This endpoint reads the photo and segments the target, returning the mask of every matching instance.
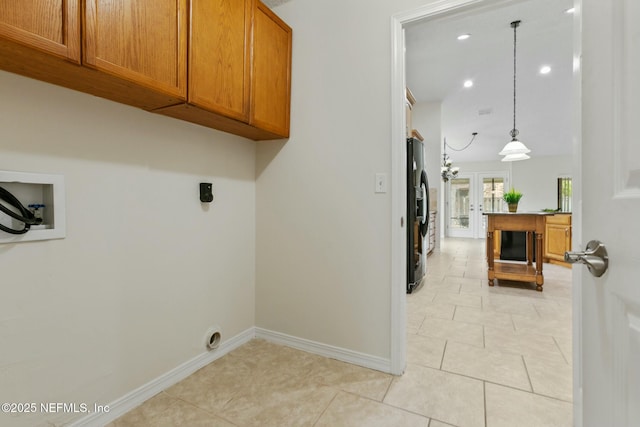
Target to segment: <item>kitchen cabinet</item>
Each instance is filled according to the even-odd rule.
[[[167,96],[166,104],[186,99],[186,73],[187,25],[187,0],[85,0],[83,64]]]
[[[0,0],[0,69],[126,104],[149,110],[177,103],[184,99],[184,77],[179,75],[179,62],[186,52],[186,0],[168,1],[160,0],[26,0],[22,1]]]
[[[14,42],[18,45],[32,48],[80,64],[80,5],[79,0],[62,1],[42,0],[22,0],[18,2],[14,0],[0,0],[0,42],[3,46],[7,41]]]
[[[189,95],[188,100],[191,105],[234,119],[248,122],[249,117],[250,57],[250,45],[253,0],[242,0],[234,2],[223,0],[191,0],[190,45],[188,66],[189,70]]]
[[[437,211],[430,211],[429,216],[429,220],[428,243],[428,248],[427,255],[431,254],[435,248],[436,244],[436,221]]]
[[[412,125],[412,109],[416,102],[415,98],[410,89],[407,86],[405,89],[405,111],[406,125],[405,129],[407,138],[413,137],[412,130],[413,130]]]
[[[256,140],[284,138],[289,136],[292,30],[259,0],[80,0],[0,0],[0,69],[192,122]]]
[[[545,262],[561,265],[570,268],[569,264],[564,262],[564,253],[571,250],[572,222],[572,218],[571,214],[557,214],[552,216],[547,217],[545,232],[546,239],[544,244],[545,248],[544,253],[544,258]]]
[[[253,52],[250,124],[280,137],[289,137],[290,106],[291,55],[292,37],[292,31],[290,27],[261,2],[257,0],[255,9],[253,35]]]
[[[187,102],[157,110],[158,113],[222,130],[256,140],[283,138],[289,137],[292,30],[259,0],[244,0],[239,2],[192,0],[192,24],[190,28],[189,65],[189,85]]]

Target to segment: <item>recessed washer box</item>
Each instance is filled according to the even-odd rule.
[[[39,240],[60,239],[66,237],[65,184],[63,175],[33,173],[9,171],[0,171],[0,186],[11,193],[26,207],[31,204],[41,204],[45,205],[42,212],[43,221],[41,225],[33,226],[26,234],[14,235],[0,230],[0,244]],[[21,223],[0,212],[0,223],[11,228],[22,227]]]

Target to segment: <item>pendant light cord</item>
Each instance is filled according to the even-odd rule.
[[[446,152],[446,147],[449,147],[451,150],[460,152],[461,151],[465,150],[467,148],[471,145],[478,133],[477,132],[473,132],[475,133],[472,133],[472,138],[469,143],[462,148],[461,149],[457,149],[451,146],[446,142],[446,137],[444,141],[445,149],[445,154]]]
[[[510,24],[514,30],[514,36],[513,59],[513,71],[514,69],[513,78],[513,127],[511,136],[515,139],[518,133],[516,126],[516,55],[517,53],[516,48],[517,40],[516,31],[521,21],[515,21]]]

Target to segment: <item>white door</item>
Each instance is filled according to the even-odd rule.
[[[447,201],[447,236],[452,237],[464,237],[473,238],[475,233],[475,212],[476,208],[475,201],[475,187],[473,174],[460,174],[458,177],[450,179],[446,186],[448,194]]]
[[[582,224],[576,224],[580,234],[574,241],[573,250],[584,250],[587,241],[597,239],[605,243],[609,257],[609,269],[601,278],[594,277],[582,266],[574,265],[575,285],[580,287],[581,300],[577,325],[581,325],[576,363],[579,368],[577,399],[582,384],[582,412],[574,414],[586,426],[640,426],[640,134],[637,126],[640,108],[640,0],[577,0],[578,6],[582,3],[582,86],[582,140],[581,167],[580,191],[581,203],[574,203],[574,207],[582,211]]]
[[[475,236],[477,238],[486,238],[486,216],[483,215],[484,212],[502,212],[507,211],[503,198],[504,189],[508,187],[507,172],[493,172],[491,173],[478,173],[477,186],[478,184],[477,195],[477,204],[478,208],[476,214],[476,224],[479,224]]]
[[[474,173],[464,173],[446,183],[448,213],[447,218],[447,237],[485,238],[486,218],[482,212],[502,212],[506,210],[502,198],[503,190],[508,185],[506,172],[478,172]]]

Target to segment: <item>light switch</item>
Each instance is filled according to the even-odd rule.
[[[388,190],[388,174],[384,173],[376,173],[375,176],[375,193],[386,193]]]

